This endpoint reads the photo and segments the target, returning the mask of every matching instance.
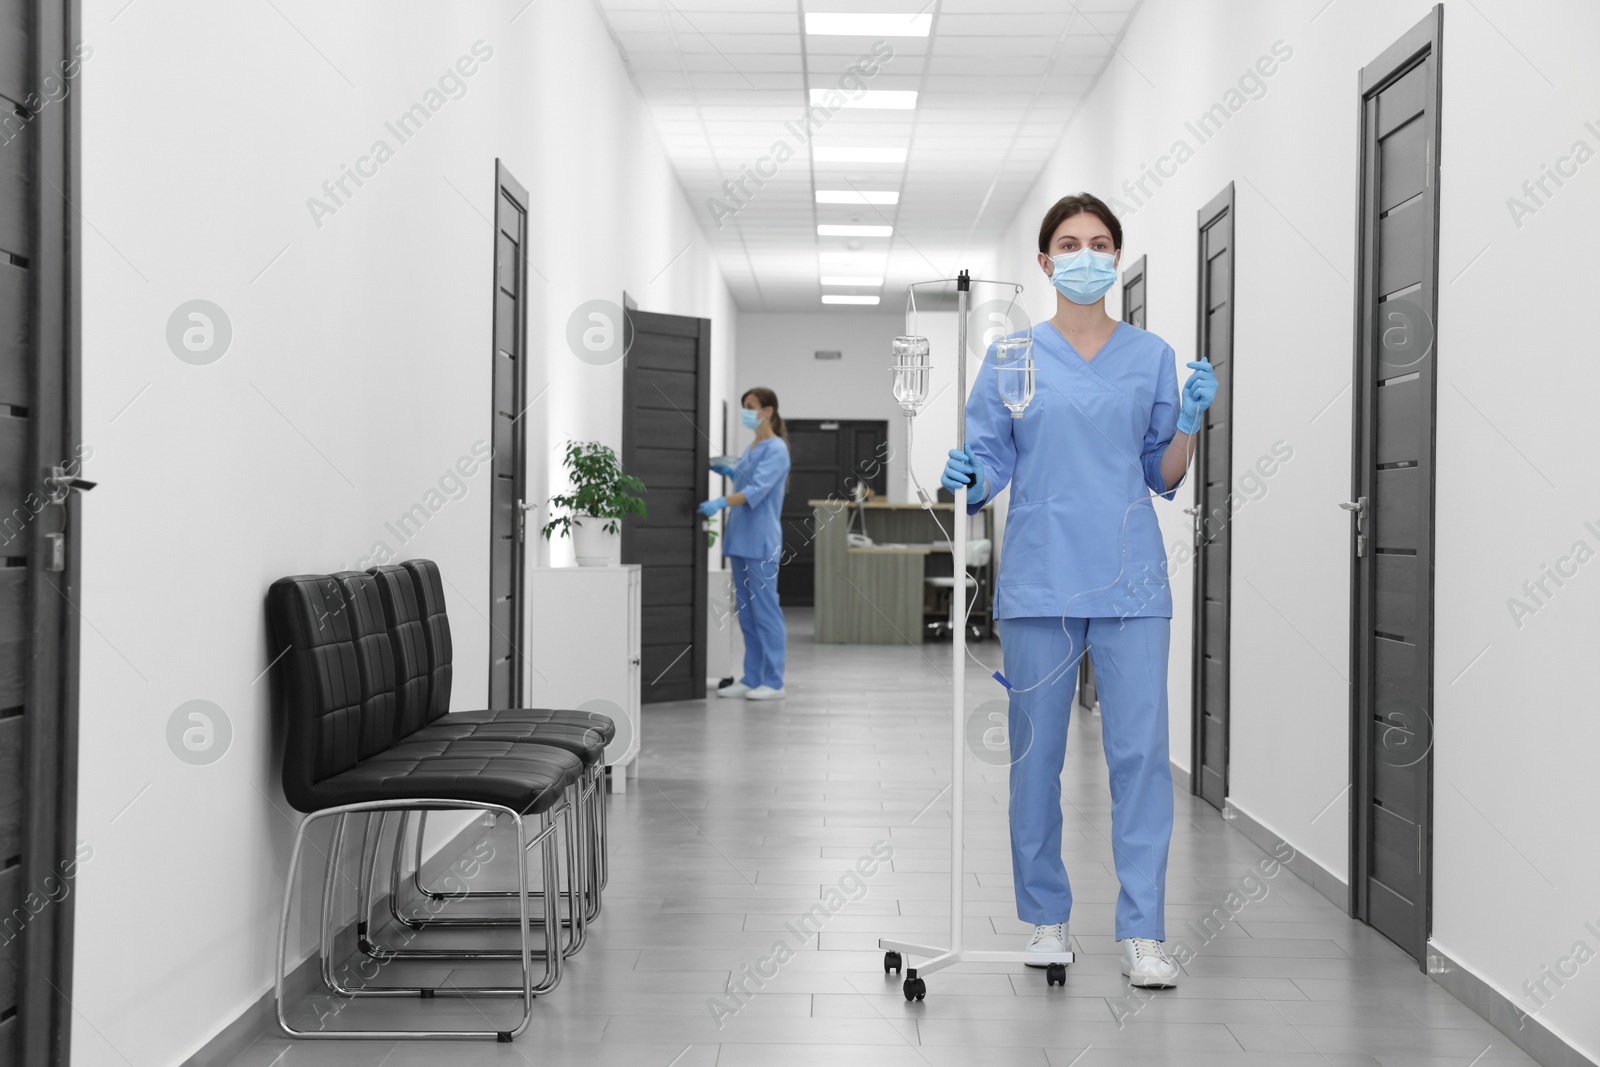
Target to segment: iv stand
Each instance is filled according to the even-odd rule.
[[[1070,949],[1056,954],[1015,951],[986,951],[963,949],[964,891],[964,783],[965,774],[964,727],[967,594],[960,577],[966,573],[968,525],[966,519],[967,487],[959,487],[954,492],[952,552],[957,578],[951,599],[950,622],[952,633],[952,725],[950,937],[948,949],[885,938],[879,939],[879,947],[886,950],[884,961],[885,973],[902,971],[902,955],[929,957],[922,965],[906,968],[903,990],[907,1000],[923,1000],[927,989],[924,976],[962,962],[1007,963],[1046,962],[1049,985],[1065,984],[1065,967],[1075,959]],[[965,449],[967,322],[972,280],[964,268],[957,277],[957,340],[956,447]]]

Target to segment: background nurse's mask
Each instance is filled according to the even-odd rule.
[[[741,421],[743,426],[748,429],[755,430],[759,425],[761,420],[758,411],[754,409],[741,408]]]

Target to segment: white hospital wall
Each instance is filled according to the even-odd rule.
[[[1440,264],[1435,663],[1434,941],[1531,1013],[1539,1007],[1521,991],[1583,942],[1600,952],[1592,924],[1600,927],[1600,870],[1592,819],[1600,794],[1590,765],[1600,743],[1595,694],[1600,690],[1600,565],[1590,562],[1560,586],[1547,580],[1540,605],[1527,600],[1522,583],[1539,580],[1580,542],[1600,553],[1600,502],[1586,450],[1575,446],[1587,433],[1600,387],[1593,294],[1600,279],[1592,248],[1600,217],[1600,80],[1588,47],[1600,37],[1600,8],[1579,2],[1484,9],[1491,25],[1468,4],[1450,3],[1445,22]],[[1600,976],[1583,969],[1536,1017],[1600,1062]],[[1507,199],[1530,201],[1521,187],[1570,154],[1581,139],[1590,158],[1558,187],[1548,181],[1536,213],[1515,221]],[[1507,602],[1515,596],[1538,609],[1518,623]]]
[[[82,1065],[180,1062],[266,991],[293,818],[277,786],[281,731],[270,703],[264,591],[276,576],[355,564],[381,539],[400,556],[432,556],[446,575],[456,642],[456,707],[480,706],[486,695],[487,473],[404,545],[386,528],[490,431],[490,311],[494,157],[530,189],[530,397],[550,385],[530,410],[532,498],[551,491],[550,447],[569,435],[620,444],[620,368],[581,364],[565,346],[566,319],[581,301],[632,294],[644,308],[713,318],[714,408],[731,363],[734,308],[604,26],[588,4],[474,5],[134,5],[88,2],[82,31],[95,50],[83,69],[84,440],[95,449],[86,475],[101,484],[85,501],[79,835],[95,849],[78,880],[73,1060]],[[384,129],[480,39],[494,52],[451,100],[318,229],[305,201],[388,133]],[[233,322],[234,342],[220,362],[199,368],[176,360],[163,338],[169,312],[193,297],[216,301]],[[200,697],[222,706],[234,729],[226,757],[206,768],[182,764],[166,748],[164,725],[176,705]]]
[[[1600,738],[1594,713],[1597,579],[1584,568],[1517,630],[1505,601],[1581,539],[1600,550],[1600,516],[1571,427],[1588,427],[1600,382],[1593,357],[1595,265],[1579,242],[1600,224],[1600,163],[1590,162],[1518,229],[1505,201],[1580,138],[1600,150],[1597,75],[1580,50],[1600,29],[1592,4],[1446,4],[1443,61],[1436,569],[1434,941],[1519,1004],[1521,984],[1587,940],[1600,859],[1574,839],[1575,819],[1596,806],[1595,777],[1564,754],[1593,752]],[[1235,516],[1230,801],[1340,878],[1348,879],[1348,519],[1335,505],[1349,496],[1357,71],[1430,11],[1428,3],[1204,4],[1147,0],[999,249],[996,272],[1032,267],[1039,218],[1060,195],[1084,189],[1125,201],[1123,266],[1149,255],[1148,328],[1173,344],[1181,367],[1195,353],[1195,213],[1230,181],[1236,182],[1235,479],[1281,440],[1294,454]],[[1170,738],[1175,762],[1189,766],[1192,564],[1175,568]],[[1600,1049],[1600,983],[1582,976],[1555,996],[1539,1018],[1591,1055]],[[1294,50],[1253,98],[1203,145],[1186,127],[1279,40]],[[1136,203],[1123,187],[1181,137],[1196,149],[1175,175]],[[1189,541],[1189,488],[1159,510],[1168,548]],[[1050,291],[1042,284],[1031,291],[1037,319],[1051,314]]]

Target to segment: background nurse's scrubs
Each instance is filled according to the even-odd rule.
[[[698,510],[707,517],[727,507],[724,549],[732,571],[738,615],[745,646],[744,674],[738,681],[717,691],[720,697],[742,696],[752,700],[775,699],[784,696],[786,629],[777,594],[777,575],[782,546],[781,511],[790,458],[775,394],[759,387],[746,392],[740,416],[746,426],[756,430],[756,438],[733,466],[713,465],[713,470],[734,479],[735,492],[702,504]]]

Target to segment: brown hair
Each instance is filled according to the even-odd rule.
[[[768,387],[752,387],[744,392],[741,396],[741,407],[744,400],[753,396],[761,407],[770,407],[773,412],[770,421],[773,432],[787,442],[786,430],[783,420],[778,411],[778,400],[775,393]]]
[[[1115,249],[1120,250],[1123,238],[1121,225],[1112,211],[1103,201],[1089,193],[1085,192],[1066,196],[1057,201],[1046,213],[1040,227],[1038,242],[1038,252],[1048,254],[1050,242],[1057,228],[1067,219],[1079,213],[1088,213],[1097,217],[1108,229]]]

